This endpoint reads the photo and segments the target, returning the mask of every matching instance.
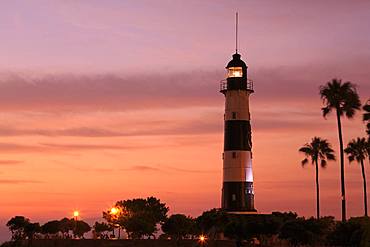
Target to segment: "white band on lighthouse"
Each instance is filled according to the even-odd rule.
[[[234,90],[230,91],[227,91],[225,95],[226,98],[225,103],[225,120],[250,120],[249,105],[249,97],[250,93],[249,91],[239,90]]]
[[[251,157],[251,151],[225,151],[224,154],[223,177],[223,182],[238,182],[240,181],[253,182],[252,162]]]

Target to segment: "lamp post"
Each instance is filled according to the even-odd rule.
[[[80,211],[75,211],[74,210],[73,215],[76,222],[78,220],[79,212]]]
[[[73,213],[75,225],[74,226],[75,231],[74,234],[75,239],[76,237],[77,227],[77,223],[79,215],[79,211],[75,210]]]
[[[118,239],[120,239],[120,226],[117,222],[116,224],[117,219],[118,221],[119,215],[121,212],[120,208],[116,207],[112,207],[109,212],[112,217],[113,225],[114,226],[118,227]],[[114,236],[114,233],[113,234]]]

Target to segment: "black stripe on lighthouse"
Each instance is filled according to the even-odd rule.
[[[224,150],[227,151],[236,150],[240,150],[251,151],[252,146],[251,139],[251,128],[250,121],[244,120],[228,120],[226,121],[225,121],[224,144]]]
[[[226,209],[229,211],[252,211],[250,212],[256,211],[254,207],[254,201],[253,182],[239,181],[241,182],[223,182],[222,199],[223,199],[222,204],[222,208]]]

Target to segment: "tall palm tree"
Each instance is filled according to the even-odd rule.
[[[325,117],[334,110],[336,111],[339,141],[340,151],[340,160],[341,182],[342,208],[342,221],[346,221],[346,210],[345,187],[344,164],[343,142],[342,131],[341,118],[344,114],[348,118],[353,118],[356,112],[356,110],[360,110],[361,103],[359,97],[353,84],[349,82],[342,83],[342,81],[338,79],[333,79],[333,80],[320,87],[320,94],[322,101],[323,99],[324,106],[322,109],[323,116]]]
[[[369,140],[370,138],[370,98],[365,105],[363,107],[364,112],[363,117],[363,121],[367,122],[367,132]]]
[[[364,198],[364,215],[368,217],[367,210],[367,198],[366,181],[364,165],[364,161],[366,157],[368,154],[369,145],[365,138],[357,138],[356,140],[354,139],[350,142],[348,143],[347,147],[344,151],[347,155],[350,162],[356,160],[361,166],[363,182]]]
[[[305,154],[306,158],[301,161],[303,167],[308,163],[310,158],[312,164],[315,165],[316,175],[316,201],[317,207],[316,205],[317,217],[319,220],[320,216],[320,207],[319,198],[320,200],[319,191],[319,159],[320,161],[320,165],[324,168],[327,164],[327,160],[335,160],[334,151],[331,147],[327,140],[323,139],[319,137],[315,137],[311,139],[311,143],[307,143],[298,150]]]

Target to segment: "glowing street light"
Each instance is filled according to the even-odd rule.
[[[79,216],[79,210],[78,212],[77,210],[73,212],[73,215],[76,222]]]
[[[199,238],[199,242],[201,246],[205,246],[204,245],[207,239],[205,235],[200,235]]]
[[[112,218],[115,223],[113,223],[113,226],[118,228],[118,239],[120,239],[120,225],[116,222],[118,219],[120,215],[121,211],[122,210],[118,207],[113,207],[109,210],[109,214],[113,217]],[[113,230],[113,236],[114,234],[114,228]]]
[[[77,223],[79,215],[79,211],[75,210],[73,213],[74,219],[74,230],[77,231]]]
[[[110,214],[113,215],[117,215],[120,211],[117,207],[112,207],[110,210]]]

